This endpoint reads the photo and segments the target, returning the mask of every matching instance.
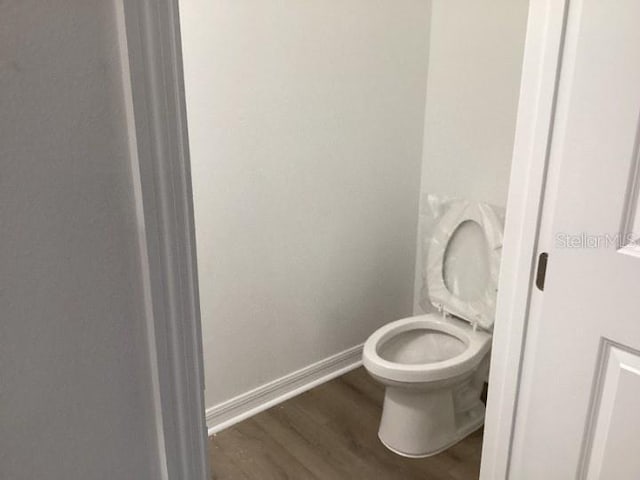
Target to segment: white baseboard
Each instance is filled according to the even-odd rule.
[[[362,364],[362,351],[363,345],[358,345],[284,376],[210,408],[206,409],[206,421],[209,435],[212,435],[245,419],[269,408],[358,367]]]

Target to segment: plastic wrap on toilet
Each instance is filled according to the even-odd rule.
[[[421,273],[417,292],[419,308],[424,312],[431,312],[444,305],[446,310],[453,314],[467,319],[472,322],[476,321],[485,328],[490,328],[495,310],[495,300],[502,243],[502,226],[504,222],[504,209],[490,205],[440,195],[424,194],[421,199],[420,211],[418,260]],[[482,242],[472,242],[471,245],[485,244],[480,252],[469,251],[469,244],[456,252],[456,241],[450,241],[453,233],[465,228],[470,228],[464,235],[479,235],[485,238]],[[476,291],[465,289],[465,283],[476,288],[481,285],[483,289]],[[452,276],[445,278],[445,271],[453,272]],[[454,277],[457,272],[463,272],[460,278]],[[485,275],[481,282],[479,275]],[[443,269],[443,262],[447,268]]]

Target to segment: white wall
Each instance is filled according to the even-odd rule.
[[[137,231],[132,186],[114,4],[103,0],[61,1],[8,0],[0,6],[0,478],[17,480],[50,479],[159,479],[160,471],[142,300]]]
[[[528,0],[433,0],[432,5],[429,62],[424,127],[424,142],[421,192],[485,202],[502,207],[506,204],[514,136],[528,5]],[[416,271],[415,312],[422,311],[418,305],[422,283],[422,242],[419,238]]]
[[[509,178],[528,5],[528,0],[433,0],[425,119],[422,179],[422,191],[486,202],[505,207]]]
[[[208,407],[364,341],[379,325],[411,313],[428,46],[429,4],[428,0],[348,0],[337,2],[313,0],[182,0],[181,9],[188,115],[193,174]]]

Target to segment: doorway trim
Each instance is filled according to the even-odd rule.
[[[490,385],[485,422],[480,480],[508,479],[509,468],[530,301],[536,264],[539,231],[547,169],[549,148],[551,143],[558,82],[561,64],[566,17],[569,0],[530,0],[512,164],[507,207],[503,249],[491,359]]]
[[[139,179],[143,260],[148,282],[149,304],[158,381],[159,404],[168,479],[206,479],[208,474],[207,447],[203,393],[204,385],[194,226],[178,10],[178,0],[141,0],[133,2],[122,1],[130,74],[137,159],[133,163]],[[503,254],[491,362],[490,389],[487,407],[480,480],[507,479],[534,268],[548,154],[551,136],[566,14],[569,0],[531,0],[529,11],[505,229]]]
[[[204,379],[193,210],[179,22],[178,0],[117,0],[120,18],[125,97],[128,97],[127,114],[130,134],[131,162],[138,222],[151,367],[154,385],[154,394],[159,454],[164,464],[163,478],[170,480],[206,480],[209,474],[207,438],[204,416]]]

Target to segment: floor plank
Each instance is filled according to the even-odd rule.
[[[482,444],[482,430],[476,432],[441,454],[425,459],[408,459],[392,453],[381,444],[377,437],[377,432],[384,395],[384,387],[370,378],[364,369],[360,368],[315,388],[223,431],[210,438],[210,451],[215,480],[342,480],[362,479],[391,480],[473,480],[478,479]]]

